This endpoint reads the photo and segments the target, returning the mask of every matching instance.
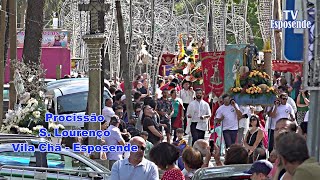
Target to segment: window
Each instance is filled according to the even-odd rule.
[[[76,93],[72,94],[64,95],[57,98],[58,112],[58,114],[69,114],[73,113],[84,112],[86,111],[88,96],[88,92],[79,92],[81,93]],[[104,103],[106,98],[110,98],[110,93],[109,95],[108,91],[104,91],[104,97],[102,101],[102,107],[104,107]]]
[[[35,159],[34,152],[1,152],[0,155],[0,165],[4,165],[21,166],[34,166],[35,164]]]
[[[5,100],[9,100],[9,89],[5,88],[4,87],[3,94],[3,99]]]
[[[85,112],[86,110],[88,96],[88,92],[79,92],[81,93],[77,93],[66,95],[61,96],[57,98],[58,112],[58,114],[67,114],[81,112]]]
[[[69,156],[61,154],[51,153],[47,153],[47,157],[46,155],[47,160],[47,164],[49,168],[57,168],[65,170],[81,170],[88,171],[92,171],[94,170],[82,162],[79,161],[79,160]]]

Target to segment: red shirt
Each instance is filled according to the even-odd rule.
[[[171,169],[167,171],[166,170],[161,180],[185,180],[184,176],[181,171],[180,169],[174,168],[172,169]]]

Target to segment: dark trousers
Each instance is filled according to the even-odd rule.
[[[205,133],[205,131],[200,130],[196,129],[197,123],[198,122],[192,122],[190,127],[192,138],[192,145],[195,144],[193,143],[199,139],[204,139]]]
[[[223,131],[223,135],[225,142],[226,148],[230,147],[233,144],[235,144],[237,136],[238,131],[236,130],[225,130]]]
[[[173,141],[176,141],[177,136],[176,133],[176,129],[178,129],[172,126],[175,122],[176,118],[177,117],[172,117],[171,120],[171,125],[173,132]]]
[[[183,103],[184,110],[184,114],[183,125],[184,133],[186,131],[187,123],[187,116],[186,112],[187,114],[187,109],[189,104]]]
[[[268,133],[269,131],[268,144],[268,149],[269,153],[271,153],[273,149],[274,145],[274,130],[270,129],[269,129]]]

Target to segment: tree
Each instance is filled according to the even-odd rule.
[[[41,46],[43,27],[44,25],[43,20],[44,6],[46,1],[44,0],[28,0],[26,19],[26,23],[25,24],[26,28],[25,33],[24,45],[22,58],[25,63],[34,63],[38,64],[40,63],[41,53]]]

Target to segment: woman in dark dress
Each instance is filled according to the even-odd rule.
[[[244,144],[249,153],[249,156],[251,156],[256,149],[259,148],[264,148],[263,143],[262,141],[264,136],[263,133],[262,129],[260,127],[259,117],[256,115],[252,115],[250,119],[250,123],[249,126],[250,128],[246,135],[246,140]]]

